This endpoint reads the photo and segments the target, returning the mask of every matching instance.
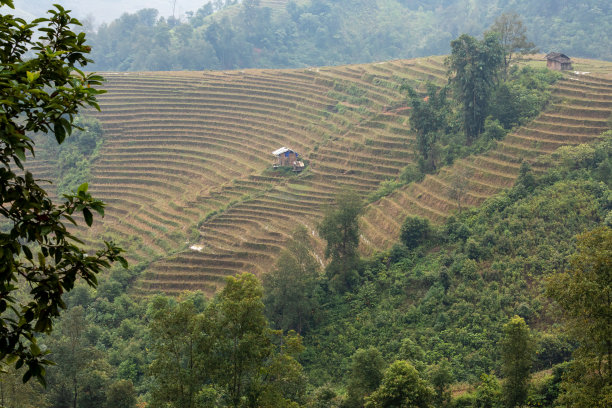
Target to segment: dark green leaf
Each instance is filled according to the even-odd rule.
[[[91,226],[93,222],[93,216],[91,212],[87,207],[83,208],[83,214],[85,221],[88,226]]]

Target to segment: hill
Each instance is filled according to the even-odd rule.
[[[93,243],[99,235],[121,242],[130,255],[139,293],[162,291],[173,295],[188,289],[200,289],[212,294],[224,281],[225,276],[245,270],[260,274],[270,269],[295,226],[303,223],[313,234],[326,206],[341,189],[352,189],[364,199],[377,191],[385,180],[398,180],[405,168],[415,161],[413,133],[408,124],[406,101],[400,85],[409,84],[420,90],[428,79],[442,83],[446,74],[440,57],[328,68],[210,72],[106,73],[108,93],[100,98],[102,113],[92,112],[101,122],[105,132],[104,141],[91,169],[91,192],[108,203],[106,219],[84,237]],[[460,205],[475,206],[514,183],[522,160],[541,171],[546,167],[537,160],[559,147],[593,141],[610,126],[609,118],[612,111],[612,64],[577,60],[576,69],[597,72],[590,75],[568,75],[554,86],[554,101],[538,119],[513,132],[487,153],[464,158],[417,183],[412,183],[369,205],[362,220],[362,251],[368,253],[388,248],[397,239],[402,220],[409,214],[423,216],[439,224],[459,207],[452,187],[458,173],[464,178]],[[298,151],[307,163],[307,169],[299,175],[272,170],[272,151],[286,145]],[[49,174],[53,163],[37,161],[30,166],[41,174]],[[530,64],[542,66],[541,57]],[[317,249],[322,263],[322,245]]]
[[[612,60],[611,40],[612,24],[612,11],[610,3],[604,0],[592,0],[578,4],[571,2],[517,0],[513,2],[474,0],[429,1],[415,0],[348,0],[332,1],[246,0],[236,5],[234,1],[215,2],[224,8],[203,7],[186,20],[160,18],[152,8],[124,16],[88,35],[92,44],[96,70],[153,70],[271,68],[283,68],[349,64],[448,54],[450,41],[463,33],[478,35],[491,26],[495,19],[505,12],[517,13],[524,23],[529,38],[544,53],[551,51],[562,52],[571,56]]]

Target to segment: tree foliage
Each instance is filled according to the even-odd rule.
[[[493,33],[487,33],[482,41],[471,36],[464,34],[451,42],[451,53],[447,61],[451,75],[451,81],[456,96],[462,107],[462,111],[464,130],[469,143],[475,139],[484,129],[485,118],[488,114],[489,100],[497,79],[503,60],[503,50],[497,34]]]
[[[415,248],[424,242],[429,238],[432,231],[429,220],[425,218],[408,216],[402,225],[400,232],[400,239],[402,243],[411,249]]]
[[[352,355],[351,367],[347,389],[348,393],[347,401],[346,405],[350,407],[362,407],[364,403],[364,398],[366,397],[378,388],[383,378],[383,371],[386,364],[379,350],[373,347],[366,349],[359,349]]]
[[[579,341],[579,346],[575,353],[571,368],[563,380],[561,401],[563,406],[582,407],[603,407],[612,403],[612,227],[602,226],[577,237],[577,253],[572,257],[570,271],[554,276],[549,283],[549,293],[562,307],[568,328],[572,336]]]
[[[448,87],[439,88],[431,83],[427,83],[427,96],[424,98],[417,94],[412,88],[408,88],[408,92],[412,109],[410,115],[410,125],[416,132],[416,146],[420,154],[419,161],[422,172],[431,172],[437,169],[439,157],[439,149],[438,142],[441,137],[449,131],[449,118],[451,111],[450,105],[447,99]]]
[[[311,325],[317,304],[316,297],[316,290],[318,286],[319,264],[311,253],[310,236],[305,227],[301,226],[294,231],[291,239],[278,257],[275,268],[262,277],[267,315],[275,326],[283,330],[295,330],[300,334]]]
[[[271,9],[272,2],[248,2],[223,10],[237,2],[218,0],[205,5],[182,20],[158,16],[156,10],[148,9],[124,15],[112,22],[103,24],[90,34],[94,47],[97,70],[201,69],[270,68],[334,65],[448,54],[450,40],[461,33],[477,33],[488,29],[503,12],[520,14],[530,38],[543,50],[562,51],[571,56],[612,60],[609,4],[608,0],[590,0],[586,2],[516,0],[510,3],[506,0],[377,0],[376,5],[370,0],[288,1],[283,9],[278,1]]]
[[[533,362],[533,353],[534,349],[530,331],[523,318],[515,315],[510,321],[503,326],[504,336],[500,344],[500,348],[502,357],[502,370],[505,380],[503,387],[505,403],[506,407],[511,408],[522,406],[526,399],[527,395],[530,372]]]
[[[72,132],[74,119],[80,107],[87,106],[97,107],[96,96],[102,92],[94,87],[101,84],[102,78],[94,74],[85,74],[77,68],[90,62],[86,57],[91,48],[85,44],[85,35],[72,32],[69,27],[80,24],[60,6],[56,6],[48,18],[37,19],[30,23],[9,14],[0,14],[0,37],[3,45],[0,49],[0,161],[0,213],[2,226],[0,234],[0,358],[5,365],[14,363],[16,368],[27,365],[23,380],[27,381],[33,376],[44,382],[45,365],[49,364],[35,337],[36,333],[49,333],[52,329],[52,321],[65,306],[61,294],[72,289],[78,277],[93,286],[97,285],[96,274],[117,260],[126,263],[120,255],[121,250],[111,243],[106,243],[105,248],[91,255],[76,245],[79,241],[65,226],[66,221],[74,223],[73,215],[81,213],[89,227],[93,221],[92,210],[103,216],[104,204],[87,193],[87,184],[83,184],[76,193],[64,196],[65,201],[61,204],[53,203],[31,173],[23,170],[27,154],[34,154],[34,144],[30,136],[34,133],[53,133],[59,144]],[[1,0],[0,5],[14,7],[11,0]],[[17,295],[21,287],[24,293]]]
[[[244,274],[237,277],[228,277],[226,288],[207,305],[196,295],[176,304],[165,297],[159,297],[150,304],[154,356],[151,368],[154,384],[151,407],[193,408],[226,406],[233,407],[288,407],[303,398],[305,381],[301,365],[294,359],[302,350],[300,338],[291,332],[284,337],[280,332],[271,330],[263,313],[262,288],[256,277],[250,274]]]
[[[526,33],[527,30],[518,14],[506,12],[499,16],[491,27],[489,31],[498,34],[503,52],[503,57],[504,73],[508,74],[508,69],[517,58],[517,54],[521,55],[537,53],[534,43],[528,41]]]
[[[410,408],[428,408],[432,407],[434,392],[430,385],[424,380],[420,378],[419,374],[415,368],[407,361],[399,360],[391,364],[384,374],[380,387],[367,398],[365,408],[383,408],[387,407]]]
[[[318,228],[319,235],[327,242],[325,254],[327,258],[331,258],[326,270],[327,275],[333,287],[340,291],[351,288],[355,281],[359,257],[357,252],[359,241],[359,230],[358,217],[361,213],[363,204],[359,196],[354,191],[344,191],[336,197],[334,205],[327,210]]]

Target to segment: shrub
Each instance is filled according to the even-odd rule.
[[[417,217],[412,217],[408,216],[401,227],[400,238],[401,242],[409,248],[412,249],[417,247],[429,237],[431,233],[431,227],[428,219]]]

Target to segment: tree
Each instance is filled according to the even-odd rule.
[[[362,407],[364,402],[364,398],[378,388],[383,377],[383,370],[386,364],[379,350],[373,347],[366,349],[358,349],[352,356],[351,370],[347,389],[348,393],[348,406],[355,407]]]
[[[508,69],[512,62],[516,60],[516,54],[523,55],[536,53],[535,44],[527,40],[526,29],[523,25],[519,15],[515,13],[504,13],[496,19],[488,32],[497,33],[499,36],[501,46],[503,50],[503,56],[504,74],[507,75]]]
[[[27,381],[33,376],[44,383],[45,366],[50,363],[37,343],[36,333],[50,333],[55,318],[65,306],[61,295],[72,289],[77,278],[81,278],[91,286],[96,286],[96,274],[116,261],[126,264],[120,255],[121,250],[112,243],[105,243],[105,248],[91,255],[76,245],[79,241],[65,226],[66,221],[74,223],[73,216],[81,212],[87,225],[91,227],[93,220],[92,210],[103,216],[104,204],[87,193],[87,184],[81,185],[76,193],[64,196],[65,201],[61,204],[53,203],[31,173],[23,169],[27,154],[34,154],[34,144],[30,136],[35,133],[53,133],[58,143],[62,143],[74,127],[73,121],[80,107],[91,106],[99,109],[95,96],[103,92],[97,89],[103,78],[94,74],[85,74],[78,69],[91,61],[85,57],[91,48],[85,44],[85,35],[72,33],[70,26],[80,24],[59,5],[48,18],[35,20],[31,23],[8,14],[0,15],[0,60],[2,67],[0,79],[0,226],[0,359],[3,364],[15,364],[16,368],[27,366],[22,380]],[[0,0],[0,5],[14,8],[12,0]]]
[[[332,259],[326,269],[326,273],[332,285],[336,290],[341,291],[348,289],[356,282],[356,271],[359,259],[357,251],[359,242],[359,230],[358,217],[362,210],[362,201],[356,193],[351,191],[343,191],[336,197],[335,204],[326,211],[324,218],[318,227],[319,235],[327,241],[325,256]]]
[[[504,336],[501,342],[500,346],[502,358],[502,369],[505,379],[503,387],[504,398],[506,407],[511,408],[518,406],[522,406],[527,397],[530,372],[533,362],[533,356],[534,346],[529,329],[523,318],[515,315],[503,327]]]
[[[498,35],[494,33],[487,33],[482,41],[466,34],[462,35],[451,43],[451,54],[447,60],[450,73],[450,81],[453,86],[456,97],[462,103],[464,130],[469,144],[483,131],[485,120],[488,114],[488,105],[490,96],[495,84],[500,69],[503,62],[503,50]]]
[[[206,315],[200,314],[196,306],[197,300],[193,297],[176,304],[164,297],[156,297],[150,305],[151,315],[151,322],[150,326],[152,342],[152,350],[154,358],[150,370],[155,382],[151,395],[151,407],[163,407],[192,408],[196,406],[196,396],[211,376],[210,350],[212,346],[212,324]]]
[[[451,393],[449,387],[453,381],[453,377],[450,364],[447,360],[443,360],[442,362],[429,368],[429,374],[430,382],[433,386],[435,391],[434,402],[437,407],[445,407],[450,406],[451,398]]]
[[[107,395],[106,408],[135,408],[137,401],[134,386],[131,380],[119,380],[110,385],[106,394]]]
[[[215,314],[216,336],[213,352],[219,359],[216,363],[217,371],[215,375],[216,380],[226,391],[230,405],[236,407],[240,405],[241,399],[259,387],[259,379],[258,372],[266,360],[271,356],[273,349],[270,338],[270,330],[264,315],[264,306],[262,300],[263,292],[260,284],[254,275],[245,273],[236,277],[228,277],[226,286],[218,297],[218,303],[214,304],[211,312]]]
[[[407,216],[402,226],[400,232],[400,241],[409,248],[414,249],[420,245],[428,238],[431,233],[431,227],[428,219],[415,216]]]
[[[427,408],[432,407],[432,402],[434,395],[434,391],[425,380],[421,379],[417,371],[408,361],[398,360],[393,363],[385,372],[380,387],[367,398],[365,408],[383,408],[387,407],[410,408]]]
[[[501,405],[499,403],[501,399],[501,388],[498,380],[494,375],[482,374],[480,378],[481,382],[476,389],[475,398],[475,408],[497,408]]]
[[[456,202],[459,214],[461,214],[463,207],[463,203],[465,198],[467,194],[467,190],[469,186],[471,178],[473,174],[471,170],[464,168],[459,168],[452,174],[451,179],[449,197]]]
[[[435,171],[437,167],[438,152],[438,148],[437,144],[442,134],[448,131],[449,126],[448,117],[450,113],[450,108],[447,99],[448,87],[444,87],[440,89],[433,84],[428,82],[427,85],[427,95],[424,99],[419,95],[410,87],[407,88],[411,106],[410,121],[410,125],[416,132],[416,140],[417,148],[420,154],[419,161],[420,167],[422,172],[428,172]]]
[[[602,226],[577,237],[577,252],[571,258],[569,271],[556,275],[550,279],[548,287],[549,295],[561,306],[566,324],[572,337],[577,340],[579,345],[573,356],[569,372],[565,374],[561,387],[562,391],[559,398],[562,406],[583,407],[604,407],[612,404],[612,227]]]
[[[308,326],[312,319],[316,304],[315,293],[319,271],[319,264],[310,252],[311,248],[309,234],[305,227],[300,226],[293,234],[285,249],[281,253],[273,270],[263,276],[263,281],[265,297],[264,301],[269,319],[279,328],[283,330],[294,330],[301,334]]]

